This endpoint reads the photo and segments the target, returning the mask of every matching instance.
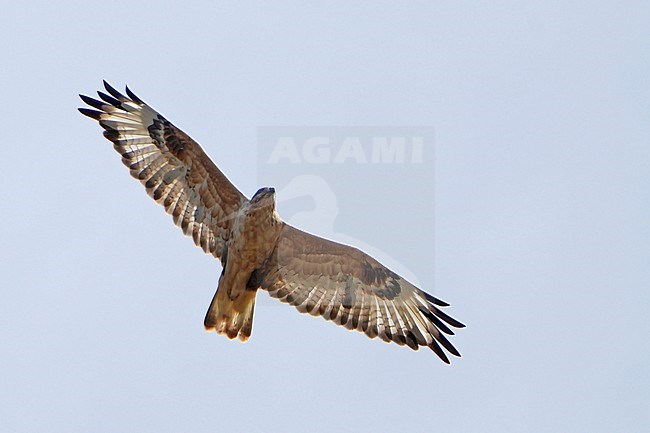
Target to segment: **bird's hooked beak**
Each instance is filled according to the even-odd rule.
[[[271,187],[263,187],[258,190],[254,195],[251,200],[251,202],[258,202],[262,200],[266,200],[270,199],[274,201],[275,195],[275,188]]]

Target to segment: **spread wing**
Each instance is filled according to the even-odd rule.
[[[80,95],[81,99],[95,109],[79,108],[81,113],[94,119],[105,129],[104,136],[113,142],[115,150],[122,155],[122,161],[129,169],[131,174],[145,186],[147,193],[173,217],[174,222],[187,235],[192,237],[196,245],[218,258],[222,257],[229,227],[236,212],[247,200],[214,164],[195,141],[146,104],[126,88],[127,98],[104,81],[107,93],[97,92],[102,101]]]
[[[409,346],[413,351],[424,345],[433,350],[445,363],[450,362],[441,346],[456,357],[461,355],[443,334],[454,335],[449,326],[463,328],[463,324],[443,313],[439,307],[447,307],[446,303],[420,290],[366,254],[355,248],[327,240],[301,231],[284,223],[273,255],[254,275],[254,282],[269,292],[271,296],[296,307],[300,312],[323,317],[349,329],[363,332],[371,338],[379,337],[385,341]]]

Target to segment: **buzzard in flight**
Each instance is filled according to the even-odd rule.
[[[421,346],[430,347],[444,362],[450,363],[443,349],[456,356],[461,355],[443,334],[454,335],[450,327],[461,328],[465,326],[442,311],[448,304],[419,289],[360,250],[306,233],[285,223],[275,211],[275,189],[262,188],[249,200],[232,184],[196,142],[126,88],[126,97],[104,81],[106,92],[98,91],[100,101],[80,94],[81,99],[94,109],[80,108],[81,113],[98,121],[132,175],[144,185],[148,194],[172,216],[174,223],[200,247],[220,260],[223,268],[214,297],[204,320],[205,329],[246,341],[251,334],[255,300],[258,289],[266,290],[271,296],[296,307],[300,312],[322,317],[348,329],[416,350]]]

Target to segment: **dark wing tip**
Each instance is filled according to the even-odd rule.
[[[79,94],[81,95],[79,95],[83,102],[97,109],[102,110],[102,107],[106,104],[102,102],[84,95]]]
[[[425,292],[423,290],[422,293],[428,301],[438,306],[445,307],[449,306],[449,304]]]
[[[430,311],[423,307],[419,307],[419,311],[437,327],[441,331],[449,335],[454,335],[454,332],[448,327]]]
[[[117,108],[121,108],[121,103],[120,101],[105,93],[104,92],[98,91],[97,93],[101,99]]]
[[[451,364],[448,358],[442,349],[434,339],[428,346],[441,360],[447,364]]]
[[[444,334],[439,333],[436,337],[435,335],[436,340],[449,352],[455,356],[459,357],[461,356],[457,349],[454,347],[444,335]]]
[[[145,103],[126,86],[125,88],[128,98],[121,93],[112,86],[105,80],[103,80],[103,85],[105,89],[111,96],[111,100],[106,99],[103,95],[108,96],[108,95],[98,92],[100,96],[103,100],[119,107],[119,103],[128,101],[129,97],[133,102],[144,105]]]
[[[439,310],[440,309],[433,308],[433,313],[441,319],[443,320],[450,325],[456,328],[465,328],[465,325],[453,318]]]
[[[106,90],[114,97],[119,100],[123,102],[127,100],[127,98],[104,80],[103,79],[103,83]]]
[[[85,108],[78,108],[79,112],[84,115],[96,120],[100,120],[102,112]]]
[[[133,101],[138,103],[141,104],[146,104],[129,89],[128,84],[125,88],[127,94]]]
[[[112,91],[116,91],[117,92],[104,78],[102,81],[102,82],[105,89],[110,92]]]

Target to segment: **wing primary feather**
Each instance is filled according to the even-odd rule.
[[[105,93],[100,91],[97,92],[100,98],[110,104],[118,108],[120,108],[121,103],[120,101]]]
[[[144,105],[145,103],[130,90],[128,86],[125,86],[125,89],[128,96],[135,102]]]
[[[445,307],[449,306],[449,304],[427,293],[423,291],[419,292],[430,302],[438,306]]]
[[[423,346],[427,346],[428,342],[432,337],[427,323],[418,311],[414,310],[415,306],[405,302],[406,311],[413,323],[413,331],[418,339],[418,343]]]
[[[78,108],[79,112],[84,115],[96,120],[100,120],[102,114],[104,114],[103,112],[89,109],[85,108]]]
[[[81,95],[79,95],[83,102],[97,109],[102,110],[104,109],[102,107],[106,105],[105,103],[84,95],[79,94]]]
[[[114,88],[105,80],[103,80],[103,83],[106,90],[114,97],[122,102],[126,102],[128,99],[122,94]]]
[[[466,326],[465,325],[449,316],[440,310],[436,308],[432,308],[432,312],[437,316],[452,326],[456,327],[457,328],[463,328]]]
[[[441,360],[447,364],[451,364],[448,358],[444,352],[434,339],[428,346]]]
[[[444,335],[445,334],[438,333],[434,336],[446,350],[458,357],[462,357],[458,351],[448,340]]]
[[[414,350],[418,350],[420,343],[426,346],[426,338],[422,335],[408,309],[408,305],[402,305],[402,316],[405,323],[406,329],[404,334],[407,339],[407,344]],[[408,342],[410,338],[413,342]],[[414,343],[415,347],[411,344]]]
[[[425,315],[425,317],[429,320],[440,330],[445,333],[449,335],[454,335],[453,331],[437,317],[427,309],[423,307],[418,307],[420,312]]]

